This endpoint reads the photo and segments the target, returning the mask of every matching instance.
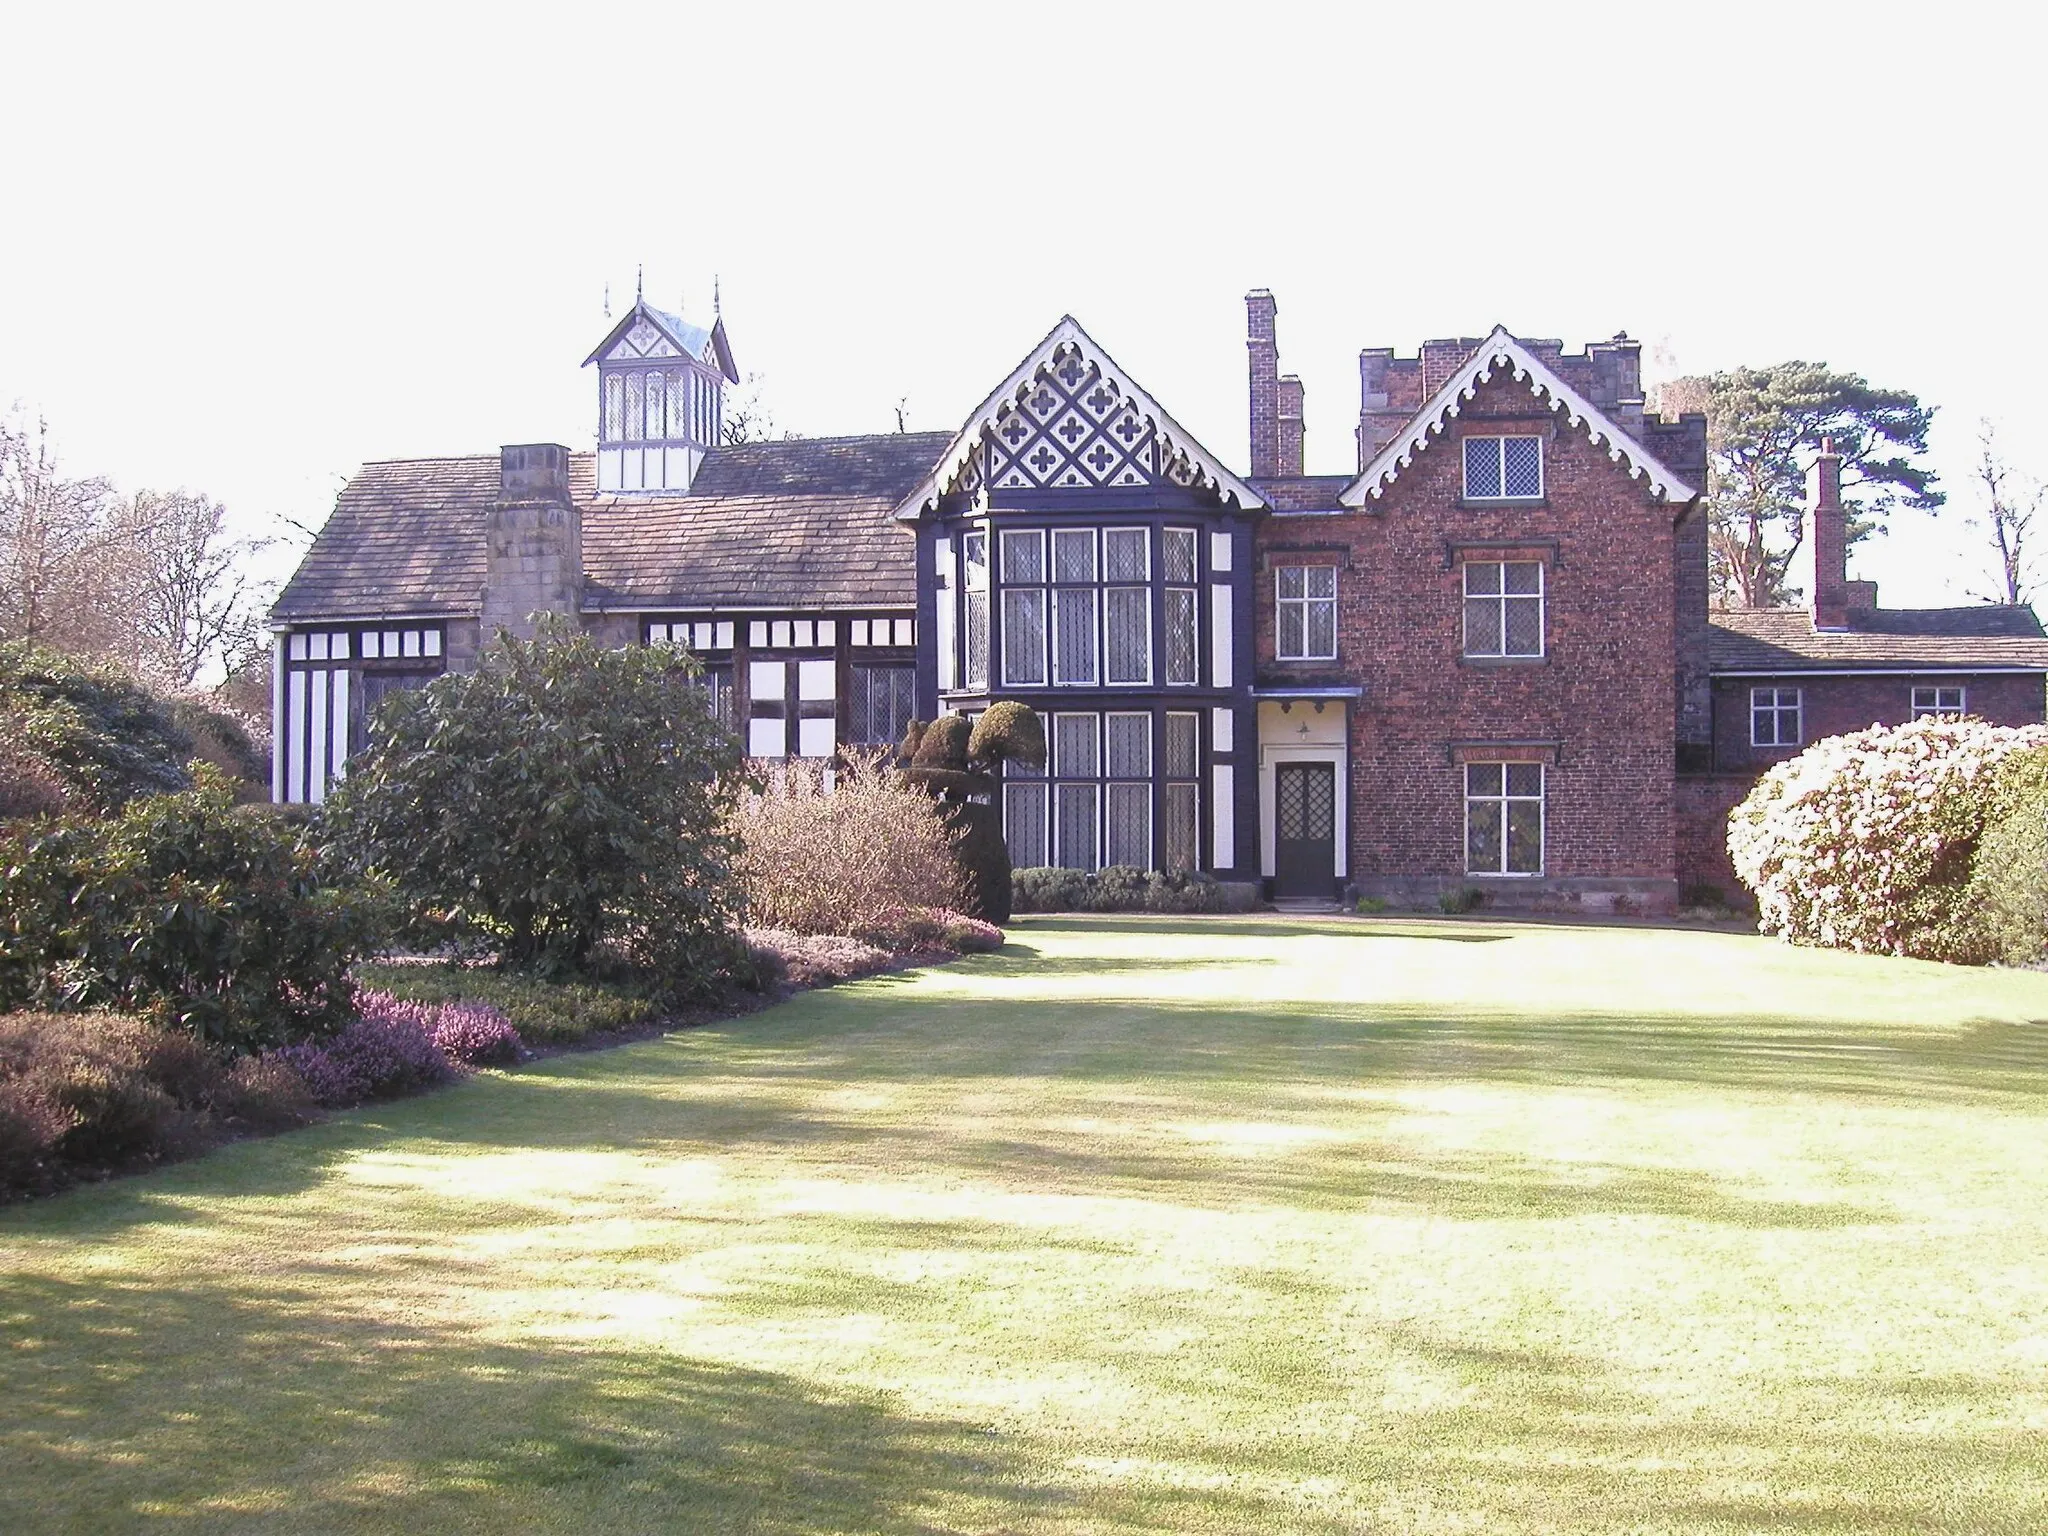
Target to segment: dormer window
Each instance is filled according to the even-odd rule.
[[[1463,439],[1463,495],[1466,500],[1478,501],[1537,500],[1543,497],[1542,438],[1535,436],[1468,436]]]

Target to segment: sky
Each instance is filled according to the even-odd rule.
[[[0,219],[0,400],[47,419],[66,471],[139,487],[205,490],[254,535],[319,524],[357,464],[547,440],[588,448],[596,430],[596,377],[580,367],[643,272],[648,300],[704,320],[717,282],[732,346],[784,432],[835,434],[957,426],[1060,317],[1070,312],[1207,447],[1241,469],[1247,457],[1243,294],[1259,286],[1277,294],[1282,368],[1305,380],[1310,472],[1352,470],[1358,349],[1507,328],[1576,346],[1628,330],[1653,377],[1795,358],[1819,359],[1940,406],[1932,453],[1952,501],[1936,519],[1908,514],[1851,560],[1893,606],[1965,601],[1984,579],[1972,471],[1985,418],[2019,467],[2048,476],[2040,269],[2044,134],[2033,105],[2044,24],[2030,8],[1970,4],[1456,5],[559,6],[63,6],[0,0],[7,51],[0,119],[15,188]]]

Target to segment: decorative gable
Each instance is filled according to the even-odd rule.
[[[604,357],[606,362],[626,362],[647,358],[667,358],[679,356],[679,351],[659,329],[645,316],[640,316]]]
[[[1497,328],[1338,497],[1343,506],[1359,508],[1377,499],[1437,438],[1443,438],[1479,387],[1504,370],[1515,383],[1524,384],[1542,407],[1563,417],[1569,429],[1585,428],[1595,446],[1604,449],[1612,462],[1625,465],[1631,478],[1645,481],[1654,498],[1664,501],[1688,502],[1699,493],[1597,407],[1583,397],[1502,327]]]
[[[989,489],[1032,491],[1118,489],[1168,485],[1208,490],[1247,509],[1264,505],[1255,493],[1200,446],[1068,316],[975,412],[932,473],[897,510],[900,517],[915,517],[947,494],[975,494]]]

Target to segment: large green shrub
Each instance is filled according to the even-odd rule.
[[[742,951],[737,938],[739,891],[730,867],[737,847],[727,824],[741,770],[738,743],[714,717],[689,655],[662,647],[607,648],[553,620],[530,642],[502,633],[470,673],[445,675],[421,689],[393,694],[382,705],[369,746],[326,807],[325,823],[340,855],[390,881],[414,913],[443,912],[478,928],[497,942],[508,964],[554,977],[588,969],[603,948],[649,971],[672,996],[698,995],[719,987]]]
[[[349,1017],[348,965],[377,938],[378,905],[366,892],[324,879],[314,855],[285,823],[238,805],[228,779],[203,766],[191,791],[136,799],[111,818],[74,817],[21,825],[0,836],[0,1008],[120,1009],[187,1032],[237,1051],[328,1032]]]
[[[138,795],[178,791],[191,783],[186,764],[194,749],[192,737],[178,722],[172,705],[121,671],[108,665],[79,661],[26,641],[0,643],[0,715],[8,716],[7,729],[55,774],[73,796],[90,808],[110,812]]]
[[[1008,700],[992,703],[971,725],[965,716],[949,715],[930,723],[911,721],[898,754],[908,762],[903,778],[941,801],[955,837],[955,855],[964,883],[964,910],[970,915],[998,925],[1009,920],[1013,903],[1011,869],[999,810],[994,802],[1003,763],[1014,760],[1042,769],[1046,760],[1043,725],[1029,705]]]
[[[1994,797],[1977,844],[1963,905],[1976,929],[1976,947],[1984,958],[2018,966],[2038,963],[2048,951],[2048,747],[2017,751],[2005,759],[1998,773]]]
[[[1999,728],[1974,720],[1924,718],[1900,727],[1879,727],[1819,742],[1766,773],[1730,818],[1727,844],[1736,873],[1756,895],[1762,928],[1798,942],[1951,961],[1985,959],[1984,940],[1968,896],[1971,868],[2002,763],[2014,753],[2048,744],[2048,727]]]
[[[851,754],[836,772],[818,763],[797,761],[771,768],[760,785],[741,796],[731,823],[741,846],[735,868],[747,898],[748,921],[756,926],[806,935],[846,935],[891,944],[904,930],[907,914],[922,909],[959,907],[965,899],[945,806],[886,771],[877,755]]]

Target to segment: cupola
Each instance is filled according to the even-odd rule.
[[[715,315],[709,329],[689,323],[679,315],[652,306],[637,292],[635,302],[585,361],[598,367],[599,401],[597,488],[601,494],[687,494],[706,453],[719,444],[722,432],[724,387],[739,382],[721,319]]]

